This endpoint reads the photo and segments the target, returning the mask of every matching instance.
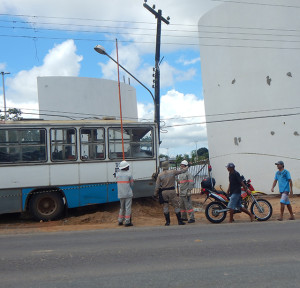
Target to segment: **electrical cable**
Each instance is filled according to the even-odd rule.
[[[278,108],[270,109],[254,110],[234,112],[212,114],[196,116],[179,116],[172,118],[161,118],[162,128],[167,128],[175,126],[185,126],[197,124],[202,124],[219,122],[234,121],[231,119],[219,120],[215,120],[196,123],[192,123],[176,124],[167,126],[165,122],[166,121],[191,118],[208,117],[223,116],[240,114],[253,113],[269,112],[295,109],[299,109],[300,107],[289,107],[285,108]],[[24,108],[19,108],[23,114],[35,115],[56,116],[66,117],[74,119],[70,117],[83,116],[81,117],[89,116],[89,118],[102,117],[114,117],[117,119],[119,118],[111,115],[106,115],[86,113],[72,112],[68,111],[48,110],[43,110]],[[252,117],[242,118],[238,118],[238,120],[256,119],[272,117],[283,116],[292,116],[300,114],[300,113],[295,113],[285,114],[256,116]],[[149,121],[149,119],[144,118],[129,117],[125,117],[133,120],[142,120]],[[63,113],[63,115],[59,114],[54,114],[40,113],[40,112]],[[24,112],[21,110],[25,110],[38,111],[36,112]],[[13,109],[12,107],[8,107],[8,109]],[[66,116],[67,112],[70,116]]]
[[[0,13],[0,16],[4,16],[21,17],[43,18],[50,19],[56,19],[71,20],[90,21],[112,22],[118,22],[143,24],[155,24],[155,22],[134,21],[130,20],[116,20],[100,19],[84,18],[68,17],[50,16],[46,16],[38,15],[40,16],[34,15],[20,14],[16,14]]]
[[[300,47],[291,47],[259,46],[251,46],[239,45],[207,44],[201,44],[201,46],[216,47],[238,48],[262,49],[273,49],[294,50],[299,50],[300,48]],[[15,35],[8,35],[2,34],[0,37],[22,38],[33,39],[38,39],[59,40],[69,40],[70,38],[71,37],[65,38],[67,37],[55,37],[37,36]],[[77,41],[81,41],[102,42],[113,42],[116,40],[110,39],[100,39],[78,38],[72,38],[72,40]],[[161,44],[166,45],[170,45],[191,46],[199,46],[199,43],[185,43],[167,42],[163,42],[163,40]],[[151,44],[155,44],[155,41],[144,41],[124,40],[120,40],[118,41],[124,43],[128,43]]]
[[[299,9],[300,7],[300,6],[292,5],[277,4],[263,3],[252,2],[244,1],[226,0],[212,0],[210,1],[216,2],[220,2],[227,3],[225,2],[239,4],[256,5],[265,6],[278,7],[291,8],[295,8]]]
[[[288,110],[295,109],[299,109],[300,107],[300,106],[296,106],[298,107],[279,108],[268,109],[256,110],[242,111],[236,112],[220,113],[212,114],[208,114],[197,116],[177,116],[173,118],[163,118],[163,120],[169,120],[180,119],[193,118],[206,117],[223,116],[239,114],[254,113],[266,112],[275,111]]]
[[[65,32],[92,33],[110,34],[109,33],[121,35],[147,36],[151,36],[155,37],[155,34],[136,33],[126,32],[97,31],[87,30],[82,30],[68,29],[60,30],[53,28],[41,28],[13,26],[0,26],[0,28],[11,29],[33,30],[36,33],[43,31],[55,31],[58,33]],[[223,37],[202,36],[180,35],[175,35],[163,34],[162,37],[190,38],[195,39],[195,38],[200,39],[233,40],[241,40],[258,41],[291,42],[300,42],[296,40],[287,40],[265,39],[258,39],[248,38],[250,39]],[[216,34],[244,35],[255,36],[264,36],[287,37],[295,37],[299,38],[300,35],[294,35],[290,34],[286,35],[282,34],[262,33],[233,32],[215,31],[199,31],[199,33]]]
[[[21,23],[25,24],[44,25],[70,26],[75,27],[73,26],[84,27],[103,28],[118,29],[122,29],[131,30],[129,29],[138,30],[151,30],[156,31],[156,28],[136,27],[131,27],[113,26],[93,25],[68,23],[48,22],[40,22],[24,21],[10,20],[6,20],[0,19],[0,22]],[[214,25],[208,25],[202,24],[194,25],[174,24],[170,24],[172,27],[172,25],[179,26],[192,26],[197,28],[200,27],[212,28],[233,29],[256,30],[276,31],[295,32],[300,32],[300,30],[298,29],[275,28],[253,27],[234,26]],[[198,29],[196,30],[189,30],[175,29],[177,30],[169,29],[168,26],[163,30],[170,32],[184,32],[199,33]],[[80,30],[77,31],[80,32]],[[206,31],[201,31],[204,32]]]
[[[268,118],[281,117],[296,116],[300,115],[300,111],[299,113],[295,113],[276,115],[259,116],[251,117],[239,118],[229,119],[217,120],[207,121],[195,123],[176,124],[172,125],[166,126],[163,128],[168,128],[184,126],[199,125],[209,124],[216,123],[230,122],[239,121],[249,120],[262,119]]]

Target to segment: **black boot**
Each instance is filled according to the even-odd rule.
[[[181,213],[180,212],[176,213],[176,214],[178,221],[178,225],[185,225],[185,224],[181,219]]]
[[[166,221],[165,226],[169,226],[170,224],[170,214],[168,213],[164,213],[164,214]]]
[[[126,227],[128,227],[133,226],[132,221],[132,215],[130,218],[130,222],[124,225]]]

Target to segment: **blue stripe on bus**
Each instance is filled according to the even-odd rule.
[[[64,192],[68,206],[68,208],[74,208],[88,205],[119,201],[117,194],[117,183],[112,183],[108,184],[88,184],[80,185],[58,186],[59,190],[60,189]],[[26,211],[26,200],[31,191],[37,189],[36,187],[34,188],[28,188],[22,189],[22,211]]]

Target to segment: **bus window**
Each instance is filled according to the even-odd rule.
[[[153,158],[153,131],[151,127],[135,128],[125,128],[123,133],[124,143],[124,148],[125,158]],[[109,128],[109,158],[112,159],[118,158],[122,158],[122,147],[121,128]]]
[[[0,129],[0,163],[10,163],[33,162],[46,162],[46,130],[42,129]]]
[[[51,159],[53,162],[60,161],[73,161],[77,159],[76,138],[76,132],[75,128],[53,128],[55,129],[50,129],[51,133],[50,132],[51,138]]]
[[[92,160],[101,160],[105,159],[104,133],[104,129],[102,128],[84,128],[80,129],[81,152],[80,158],[85,161]]]

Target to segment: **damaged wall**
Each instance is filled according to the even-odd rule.
[[[269,193],[276,169],[275,162],[281,160],[285,162],[287,168],[291,173],[294,183],[295,192],[300,194],[300,88],[300,41],[299,37],[300,29],[300,9],[294,9],[286,5],[291,1],[286,1],[285,5],[251,5],[239,3],[224,3],[204,15],[199,21],[200,52],[206,114],[211,116],[206,117],[207,122],[208,143],[213,171],[213,175],[218,183],[228,188],[228,173],[225,166],[228,162],[234,162],[238,171],[247,178],[251,178],[256,189]],[[273,4],[283,4],[277,0]]]

